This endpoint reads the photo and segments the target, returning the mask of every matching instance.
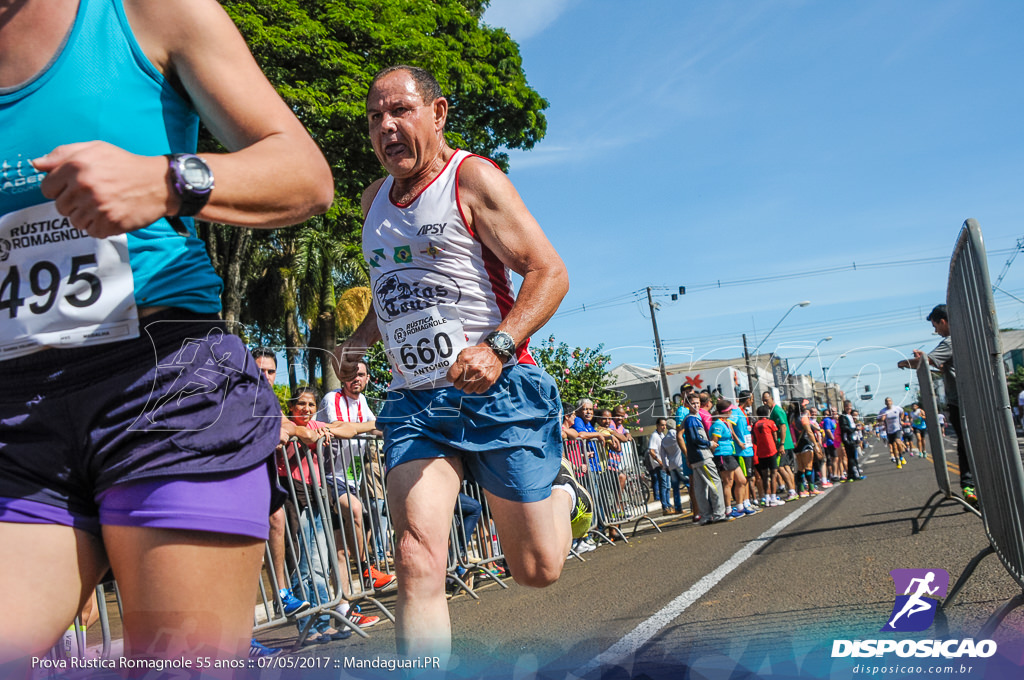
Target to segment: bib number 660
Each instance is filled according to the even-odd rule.
[[[51,309],[57,300],[61,285],[62,276],[57,265],[49,260],[40,260],[32,265],[28,273],[27,285],[31,288],[32,296],[43,299],[28,304],[28,312],[41,316]],[[67,294],[63,296],[67,303],[77,308],[84,308],[93,305],[100,297],[102,290],[101,279],[84,268],[97,266],[97,260],[94,254],[72,256],[70,265],[71,269],[64,288],[83,282],[88,285],[88,289],[74,294]],[[17,318],[20,308],[24,306],[29,296],[21,297],[21,289],[22,279],[17,266],[12,266],[4,279],[0,284],[0,310],[7,309],[10,319]]]
[[[424,337],[419,339],[414,346],[409,344],[403,344],[399,349],[399,355],[404,366],[409,370],[413,370],[421,365],[430,365],[438,359],[446,359],[451,357],[453,353],[453,346],[450,337],[445,333],[439,333],[432,338]]]

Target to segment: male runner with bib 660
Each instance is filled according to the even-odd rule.
[[[562,261],[506,176],[489,160],[448,147],[443,134],[449,106],[433,76],[419,68],[396,65],[377,74],[366,97],[369,132],[374,152],[390,176],[373,183],[363,194],[363,254],[370,266],[373,307],[352,338],[336,350],[337,371],[343,382],[355,371],[356,361],[375,340],[382,339],[393,371],[388,400],[376,421],[384,433],[389,501],[396,532],[397,640],[399,652],[411,656],[430,654],[446,658],[450,651],[450,625],[444,588],[451,518],[464,475],[470,475],[485,491],[512,575],[521,584],[543,588],[558,579],[573,536],[584,536],[590,525],[592,500],[561,463],[560,401],[555,382],[536,365],[527,348],[528,339],[553,315],[568,288],[568,275]],[[518,297],[513,297],[509,269],[524,277]]]

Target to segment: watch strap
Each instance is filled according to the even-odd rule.
[[[175,192],[179,199],[179,210],[174,217],[184,217],[193,216],[200,212],[208,201],[213,187],[203,192],[197,192],[190,190],[178,166],[179,159],[184,156],[192,156],[200,158],[194,154],[167,154],[172,183]]]

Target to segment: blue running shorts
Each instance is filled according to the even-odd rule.
[[[537,502],[550,496],[551,486],[559,470],[562,453],[560,398],[554,380],[536,365],[517,364],[503,370],[497,382],[483,395],[469,395],[453,387],[422,390],[399,390],[391,393],[376,421],[383,432],[387,471],[408,461],[453,456],[461,457],[467,477],[498,497],[515,502]]]

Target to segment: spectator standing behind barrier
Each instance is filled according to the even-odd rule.
[[[851,401],[847,400],[844,404],[844,413],[838,421],[840,436],[846,454],[848,471],[848,480],[853,481],[861,481],[865,479],[860,464],[860,447],[863,436],[857,422]]]
[[[778,429],[776,425],[770,418],[770,410],[767,406],[763,405],[758,407],[756,414],[757,419],[753,427],[753,439],[757,460],[755,464],[757,472],[761,479],[766,495],[766,506],[773,507],[784,505],[784,501],[778,498],[776,487],[776,473],[778,469],[779,456],[776,441]]]
[[[334,471],[328,482],[336,486],[339,518],[347,525],[345,536],[366,586],[379,590],[394,582],[394,575],[381,572],[371,563],[366,529],[363,524],[364,511],[369,518],[374,537],[375,549],[380,549],[381,557],[389,528],[388,519],[385,513],[385,499],[375,497],[369,492],[374,487],[369,482],[369,468],[371,464],[366,455],[367,442],[363,440],[340,440],[332,443],[333,461],[329,469]],[[342,384],[341,389],[328,392],[321,401],[318,410],[326,422],[371,423],[376,418],[363,393],[369,380],[369,364],[364,360],[358,360],[354,377]],[[372,505],[365,508],[360,499],[359,489],[367,489],[366,499]],[[349,605],[344,601],[338,608],[341,614],[348,616]],[[374,428],[369,433],[379,435],[380,431]],[[335,536],[341,537],[340,531]]]
[[[625,424],[627,417],[625,407],[621,404],[614,407],[611,412],[611,421],[608,427],[620,442],[628,442],[633,440],[632,436]]]
[[[660,457],[665,464],[674,505],[666,514],[682,514],[682,509],[680,487],[687,480],[684,471],[684,465],[683,454],[677,438],[677,432],[674,421],[667,421],[666,426],[666,431],[660,445]]]
[[[580,439],[580,436],[573,426],[576,417],[573,411],[567,406],[569,405],[563,403],[562,434],[563,440],[575,440]]]
[[[681,386],[679,395],[680,399],[680,403],[675,412],[676,422],[681,433],[682,431],[682,425],[689,412],[688,408],[690,395],[694,393],[694,389],[691,383],[686,382]]]
[[[363,254],[369,263],[373,308],[349,341],[335,350],[337,375],[345,382],[370,343],[382,338],[393,370],[388,399],[377,421],[384,431],[389,503],[396,536],[396,639],[399,653],[408,657],[439,656],[446,667],[451,645],[450,621],[444,589],[451,518],[464,475],[471,475],[483,488],[513,578],[521,584],[540,587],[553,583],[561,573],[573,536],[585,536],[592,520],[592,501],[562,458],[557,385],[534,361],[527,348],[529,337],[553,315],[569,287],[565,266],[505,175],[493,162],[447,146],[444,130],[449,108],[433,75],[422,69],[403,65],[385,69],[373,77],[366,104],[370,143],[389,176],[373,183],[363,194]],[[513,296],[510,269],[523,276],[517,299]]]
[[[755,454],[750,427],[744,408],[750,404],[751,396],[749,391],[744,390],[738,394],[738,403],[731,405],[728,415],[737,443],[737,458],[740,465],[740,473],[743,477],[742,502],[745,514],[753,514],[757,512],[757,487],[754,480],[757,476],[755,472]]]
[[[965,442],[963,437],[955,369],[946,304],[940,304],[933,308],[927,318],[934,328],[934,332],[943,338],[931,353],[926,354],[919,350],[914,350],[912,358],[898,362],[897,366],[901,368],[917,368],[922,360],[926,360],[941,371],[945,390],[947,407],[950,415],[949,419],[957,436],[957,453],[961,487],[964,499],[973,505],[978,504],[969,460],[966,454]]]
[[[752,466],[748,476],[748,494],[754,503],[760,498],[763,505],[767,505],[766,497],[767,493],[760,475],[755,471],[758,460],[756,447],[753,442],[753,394],[748,390],[741,390],[737,396],[737,402],[736,407],[744,417],[746,435],[749,440],[749,447],[753,457],[747,461]]]
[[[53,239],[4,257],[7,271],[23,267],[21,291],[29,289],[28,270],[42,264],[52,297],[0,322],[0,343],[27,351],[1,361],[5,404],[0,411],[0,572],[7,585],[0,634],[0,663],[26,664],[56,643],[109,566],[116,575],[122,604],[126,656],[194,656],[196,649],[224,658],[246,656],[252,628],[252,587],[258,578],[271,502],[271,462],[279,434],[276,400],[266,391],[257,398],[260,378],[243,344],[219,320],[221,283],[195,231],[192,218],[261,229],[292,224],[327,210],[334,196],[330,168],[310,137],[261,72],[229,17],[214,0],[149,2],[141,0],[23,0],[3,3],[0,36],[0,185],[18,184],[16,191],[0,190],[0,241],[25,222],[60,226]],[[228,151],[195,156],[200,118]],[[3,676],[22,675],[18,668],[3,666]],[[153,587],[173,579],[175,587]]]
[[[837,450],[837,423],[831,409],[826,409],[821,422],[821,429],[823,437],[823,444],[827,473],[823,486],[830,486],[843,480],[841,458]]]
[[[737,484],[736,475],[743,476],[739,469],[739,464],[736,453],[735,437],[731,425],[728,420],[728,413],[722,410],[722,404],[729,404],[728,400],[721,400],[718,407],[713,415],[714,420],[710,431],[710,439],[717,444],[715,452],[715,459],[721,479],[727,515],[733,519],[745,516],[742,505],[742,498],[736,490],[745,486],[745,478],[742,485]]]
[[[782,492],[778,492],[781,500],[790,501],[798,498],[794,474],[796,464],[793,441],[785,412],[780,405],[776,404],[771,392],[765,391],[762,395],[762,404],[770,409],[769,416],[777,428],[777,447],[780,455],[778,473],[782,486],[788,489],[788,496],[783,497]]]
[[[652,488],[654,492],[655,500],[660,501],[663,513],[667,515],[671,513],[671,508],[669,492],[669,478],[666,464],[662,457],[661,452],[662,443],[668,430],[667,419],[658,417],[655,424],[655,430],[650,436],[648,446],[648,457],[651,468]]]
[[[586,454],[591,468],[595,473],[601,472],[601,462],[598,455],[599,450],[595,442],[606,442],[609,437],[596,431],[594,419],[595,407],[591,399],[583,398],[577,402],[576,413],[573,423],[573,428],[577,433],[579,439],[587,440]]]
[[[691,470],[691,479],[692,493],[696,499],[701,525],[733,519],[726,514],[722,483],[713,455],[718,445],[709,438],[700,415],[701,398],[692,393],[688,398],[688,414],[683,423],[684,443],[685,454]]]
[[[322,487],[316,451],[308,459],[304,452],[305,445],[293,441],[288,444],[285,455],[278,458],[278,473],[283,477],[292,477],[284,484],[294,488],[294,494],[286,505],[293,523],[299,530],[297,563],[298,575],[291,586],[296,589],[300,578],[307,592],[316,595],[317,605],[323,605],[331,600],[328,588],[330,565],[327,540],[320,505],[316,497]],[[311,387],[301,386],[294,391],[289,401],[289,419],[302,434],[296,433],[302,440],[309,440],[310,434],[301,431],[308,430],[325,439],[325,450],[329,452],[328,446],[333,435],[348,438],[373,429],[373,423],[323,423],[314,419],[317,409],[316,393]],[[345,639],[351,635],[351,631],[334,629],[329,615],[322,614],[317,617],[312,630],[304,640],[305,645]],[[299,621],[300,630],[305,622]]]
[[[792,403],[790,407],[789,421],[796,440],[795,451],[797,466],[796,478],[799,496],[802,498],[820,494],[815,487],[813,479],[813,471],[816,449],[816,436],[810,415],[809,410],[797,403]]]
[[[1023,431],[1024,429],[1024,389],[1022,389],[1018,396],[1017,400],[1018,404],[1018,413],[1020,422],[1020,426]]]

